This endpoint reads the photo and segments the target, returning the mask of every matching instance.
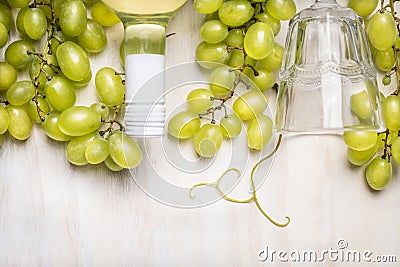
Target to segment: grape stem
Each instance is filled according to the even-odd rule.
[[[215,183],[210,183],[206,182],[195,184],[197,185],[192,186],[189,192],[189,197],[193,199],[196,197],[193,193],[193,190],[198,187],[207,186],[214,187],[218,192],[221,196],[224,199],[231,202],[240,204],[243,203],[247,203],[254,202],[259,210],[263,215],[266,218],[275,225],[279,227],[286,227],[290,222],[290,217],[286,216],[286,222],[280,223],[274,220],[262,207],[258,199],[257,195],[257,191],[254,180],[254,176],[256,171],[261,164],[273,156],[278,150],[280,146],[282,139],[282,135],[279,135],[278,141],[275,147],[272,152],[260,160],[253,166],[250,177],[251,187],[251,197],[247,199],[237,199],[229,197],[221,188],[220,185],[221,181],[227,174],[231,172],[235,172],[238,178],[240,178],[242,174],[238,169],[234,168],[229,169],[222,173]]]

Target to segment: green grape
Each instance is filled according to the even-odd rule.
[[[400,130],[400,97],[395,95],[391,95],[386,98],[383,109],[384,117],[386,125],[386,127],[392,131],[396,131]]]
[[[29,69],[28,70],[31,81],[34,82],[36,81],[39,89],[44,89],[45,86],[48,81],[47,76],[47,75],[51,76],[55,76],[56,74],[53,69],[49,66],[45,64],[42,69],[46,72],[41,71],[40,72],[41,65],[42,60],[36,57],[35,57],[29,65]],[[39,72],[40,71],[39,77],[37,76]]]
[[[9,103],[13,105],[18,106],[23,105],[27,103],[32,99],[35,94],[35,88],[32,82],[28,81],[19,81],[12,85],[8,90],[6,94],[6,98]]]
[[[88,76],[84,79],[80,81],[72,81],[70,80],[75,87],[82,87],[88,85],[92,78],[92,72],[90,71]]]
[[[281,24],[280,20],[276,19],[272,16],[269,14],[267,10],[266,10],[262,13],[260,13],[255,16],[255,18],[262,22],[268,24],[266,25],[270,26],[273,31],[275,36],[279,33],[281,28]]]
[[[65,110],[60,114],[58,122],[58,126],[62,132],[68,135],[73,136],[80,136],[85,135],[98,129],[101,125],[101,117],[99,113],[92,109],[88,107],[82,106],[74,106]]]
[[[36,104],[34,100],[30,100],[28,103],[27,107],[27,111],[29,116],[33,122],[38,123],[42,123],[41,118],[39,117],[38,110]],[[38,105],[40,109],[40,116],[45,117],[49,112],[50,111],[50,107],[46,99],[39,95],[37,98]]]
[[[344,141],[346,145],[350,148],[354,150],[360,151],[364,151],[370,149],[375,146],[377,142],[378,136],[376,132],[360,131],[346,131],[348,132],[344,132]]]
[[[117,24],[121,22],[119,18],[115,15],[113,11],[105,5],[102,1],[98,1],[92,6],[91,11],[91,15],[93,20],[94,20],[102,26],[111,26]]]
[[[75,104],[76,99],[76,95],[75,90],[71,83],[65,78],[61,76],[55,76],[46,84],[44,92],[45,92],[48,103],[52,106],[54,110],[59,111],[63,111],[71,107]]]
[[[114,172],[117,172],[123,170],[124,168],[120,166],[116,163],[115,163],[113,159],[109,156],[104,162],[104,163],[108,169]]]
[[[7,1],[11,7],[16,8],[23,8],[28,6],[30,2],[30,0],[7,0]]]
[[[52,19],[52,10],[51,6],[47,5],[39,5],[39,8],[44,12],[46,17],[50,20]],[[48,4],[50,4],[50,1],[48,1]]]
[[[74,37],[79,35],[85,30],[86,26],[86,18],[87,14],[86,12],[86,8],[83,2],[79,0],[70,1],[66,2],[62,5],[62,11],[59,15],[59,24],[62,30],[66,35]]]
[[[93,103],[90,107],[91,108],[98,112],[100,114],[103,121],[107,121],[109,117],[109,108],[104,103],[100,102],[95,102],[97,103]]]
[[[257,150],[262,150],[262,148],[266,146],[270,141],[272,137],[272,131],[273,123],[271,119],[267,116],[265,115],[261,115],[251,120],[248,126],[247,131],[247,140],[249,148]]]
[[[223,0],[194,0],[194,2],[193,4],[196,11],[203,14],[209,14],[217,11],[218,10],[219,10],[223,3]]]
[[[187,94],[186,100],[189,110],[190,110],[197,113],[203,113],[213,106],[214,100],[213,101],[214,96],[213,95],[209,90],[201,88],[192,90],[188,95]]]
[[[209,43],[218,43],[224,41],[228,34],[228,27],[219,20],[210,20],[205,22],[201,28],[200,33],[201,36],[203,40]]]
[[[169,120],[168,125],[168,133],[174,137],[180,139],[186,139],[192,137],[195,133],[195,132],[199,130],[201,123],[200,119],[197,113],[196,113],[192,111],[184,111],[176,114]]]
[[[34,55],[28,54],[28,52],[34,52],[34,47],[30,42],[23,40],[17,40],[10,44],[7,48],[5,52],[5,55],[6,61],[17,69],[22,69],[28,66],[33,59]]]
[[[228,65],[233,68],[240,67],[242,67],[245,63],[245,55],[243,51],[242,50],[234,49],[234,50],[230,52],[229,61],[228,60]]]
[[[26,34],[24,22],[25,15],[26,13],[29,9],[29,7],[25,7],[20,9],[17,15],[16,22],[16,26],[19,33],[25,38],[29,38],[27,34]]]
[[[268,70],[261,68],[256,68],[256,70],[258,73],[258,75],[253,75],[252,79],[259,89],[263,91],[270,89],[274,86],[275,82],[275,77],[274,73]]]
[[[202,42],[197,46],[196,51],[196,59],[201,66],[205,68],[214,68],[220,65],[221,64],[226,64],[229,58],[229,54],[227,50],[227,46],[225,42],[223,42],[215,44],[210,44],[206,42]],[[221,63],[219,64],[214,64],[216,63]]]
[[[246,93],[245,93],[235,100],[233,104],[233,110],[239,117],[242,121],[253,120],[258,116],[266,109],[268,104],[266,96],[262,92],[258,90],[252,90]]]
[[[288,20],[292,18],[296,13],[296,5],[294,1],[292,0],[268,0],[266,4],[266,8],[267,10],[275,19],[280,20]]]
[[[111,135],[108,140],[109,146],[109,153],[111,157],[114,161],[116,163],[120,166],[124,168],[133,168],[137,167],[140,163],[142,159],[142,153],[140,148],[134,139],[130,138],[125,134],[121,132],[116,132]]]
[[[252,25],[248,29],[244,38],[244,47],[247,54],[254,59],[259,60],[264,59],[272,53],[274,45],[274,34],[271,28],[266,24],[261,22],[257,22]]]
[[[378,3],[378,0],[349,0],[348,5],[348,7],[352,9],[359,15],[364,18],[368,17],[376,8]]]
[[[236,71],[232,71],[230,67],[228,66],[220,66],[212,71],[209,77],[210,89],[213,95],[217,97],[223,97],[231,93],[235,84],[237,77]]]
[[[392,166],[390,162],[386,159],[383,159],[379,157],[376,157],[368,166],[366,169],[366,178],[369,185],[372,189],[377,190],[381,190],[385,188],[388,184],[390,181],[392,177]]]
[[[95,82],[97,93],[100,99],[104,104],[109,105],[118,105],[122,104],[124,99],[125,93],[125,86],[123,85],[121,76],[117,74],[115,70],[109,67],[105,67],[96,72]]]
[[[372,148],[362,151],[354,150],[350,148],[347,148],[347,158],[350,163],[356,166],[361,166],[369,162],[375,155],[377,151],[378,147],[378,145],[377,144],[372,147]]]
[[[107,42],[107,36],[105,32],[103,27],[95,21],[91,19],[87,19],[87,22],[85,30],[78,36],[78,39],[79,45],[89,52],[98,53],[104,50],[106,46]]]
[[[82,166],[88,164],[88,162],[86,159],[85,155],[86,149],[91,142],[97,137],[97,133],[93,132],[88,134],[81,136],[73,138],[68,144],[66,148],[66,154],[67,160],[71,163],[75,165]]]
[[[74,137],[65,134],[59,129],[58,125],[58,121],[60,113],[56,111],[51,111],[46,117],[44,122],[42,123],[42,127],[46,135],[50,138],[57,141],[69,141]]]
[[[120,45],[119,52],[120,57],[120,61],[123,66],[125,66],[125,44],[124,40],[122,40]]]
[[[359,118],[363,120],[369,120],[372,118],[373,112],[368,93],[364,89],[364,91],[354,94],[351,95],[350,99],[351,109],[357,116]]]
[[[215,124],[205,124],[194,134],[193,139],[193,143],[196,151],[200,156],[205,157],[213,157],[217,153],[220,148],[222,144],[223,138],[223,134],[222,130],[220,126]]]
[[[234,28],[229,31],[227,36],[225,40],[226,44],[231,47],[242,47],[244,42],[244,35],[243,30],[238,28]],[[234,51],[236,51],[235,49]]]
[[[7,43],[8,41],[8,32],[6,28],[3,23],[0,23],[0,48],[4,47]]]
[[[375,53],[374,58],[374,62],[376,67],[380,70],[384,72],[386,72],[390,71],[393,67],[395,63],[395,57],[394,50],[391,48],[390,48],[386,50],[379,50]]]
[[[279,44],[275,43],[271,54],[265,58],[257,62],[258,66],[259,66],[267,70],[271,71],[280,69],[282,62],[284,52],[284,48]]]
[[[0,71],[1,75],[0,84],[0,91],[8,90],[16,81],[18,76],[18,72],[17,71],[13,66],[6,62],[0,62]]]
[[[9,116],[7,111],[1,104],[0,106],[0,135],[5,133],[7,130],[9,126]]]
[[[254,9],[249,1],[245,0],[230,0],[232,1],[227,1],[223,3],[218,12],[219,17],[223,23],[231,27],[237,27],[242,25],[249,21],[253,17],[254,13]]]
[[[5,5],[0,3],[0,23],[2,23],[6,28],[9,32],[12,27],[13,23],[13,16],[11,11],[10,8]]]
[[[109,154],[109,146],[108,141],[101,137],[93,140],[87,147],[85,153],[85,157],[87,161],[91,164],[98,164],[102,162],[108,158]]]
[[[398,165],[400,165],[400,136],[396,136],[392,141],[391,153],[392,153],[393,158]]]
[[[220,124],[221,129],[224,136],[228,138],[234,138],[240,135],[240,134],[242,130],[242,123],[238,117],[237,115],[233,114],[230,115],[221,119]]]
[[[44,11],[39,8],[28,8],[25,13],[23,17],[23,23],[25,32],[29,38],[33,39],[34,40],[38,40],[42,38],[45,34],[47,29],[47,19],[45,14]]]
[[[218,11],[211,13],[206,15],[205,21],[214,20],[220,20],[218,15]]]
[[[88,77],[91,71],[89,59],[87,53],[78,45],[70,41],[66,41],[57,48],[56,55],[59,66],[64,75],[69,79],[73,81],[81,81]]]
[[[386,50],[390,48],[395,44],[397,32],[396,24],[390,12],[386,12],[382,13],[378,12],[373,15],[370,21],[368,29],[368,36],[370,41],[373,46],[379,50]]]
[[[9,124],[8,131],[15,139],[20,140],[26,140],[30,136],[32,128],[32,122],[27,112],[26,105],[20,106],[7,105],[6,109],[8,113],[9,117]]]
[[[385,75],[382,79],[382,84],[386,86],[387,86],[391,84],[391,76],[389,76]]]

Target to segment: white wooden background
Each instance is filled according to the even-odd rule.
[[[261,204],[275,219],[282,221],[287,214],[292,220],[287,228],[277,228],[260,215],[254,204],[234,204],[222,200],[202,208],[186,209],[173,207],[160,203],[142,191],[128,171],[113,174],[103,166],[91,166],[77,167],[67,163],[65,156],[65,144],[52,141],[44,135],[40,127],[34,127],[31,138],[25,142],[14,141],[9,135],[0,150],[0,266],[196,266],[290,266],[291,262],[283,263],[276,261],[259,262],[258,253],[267,246],[271,250],[314,250],[318,253],[329,248],[338,249],[337,242],[342,239],[348,243],[348,249],[361,251],[370,250],[376,255],[397,255],[397,263],[370,265],[375,266],[400,266],[400,182],[399,168],[394,168],[394,177],[387,189],[378,193],[370,191],[364,179],[363,168],[354,168],[347,163],[345,146],[340,136],[308,136],[285,138],[272,166],[271,172],[258,192]],[[182,63],[193,61],[195,48],[200,41],[199,30],[203,17],[195,13],[190,2],[170,22],[168,32],[178,33],[173,37],[168,38],[167,65],[172,66]],[[122,26],[118,25],[107,29],[109,40],[107,49],[102,54],[92,57],[92,72],[103,66],[110,66],[120,70],[118,47],[122,37]],[[96,100],[93,80],[88,87],[79,91],[78,103],[88,105]],[[354,263],[333,262],[328,259],[321,263],[292,263],[297,266],[356,266]],[[177,173],[173,178],[175,183],[190,185],[201,180]],[[152,164],[166,166],[158,149],[149,152]],[[225,146],[215,164],[223,165],[233,153]],[[152,166],[143,164],[136,173],[145,181]],[[255,157],[243,147],[232,152],[251,160]],[[218,177],[223,168],[215,168],[219,171],[208,171],[203,180]],[[297,2],[298,10],[311,4],[311,0]],[[278,39],[282,44],[286,31],[286,22]],[[192,151],[187,144],[183,144],[183,151],[190,155]],[[173,109],[174,99],[168,102],[169,109]],[[0,60],[4,60],[4,47],[0,52]],[[367,266],[362,262],[357,266]]]

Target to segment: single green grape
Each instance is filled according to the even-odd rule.
[[[9,116],[7,111],[1,104],[0,106],[0,135],[5,133],[7,130],[9,126]]]
[[[116,163],[120,166],[124,168],[133,168],[137,167],[140,163],[142,159],[142,152],[140,148],[134,139],[129,137],[125,134],[121,132],[115,132],[110,136],[108,141],[109,147],[109,153],[111,157],[114,161]]]
[[[34,123],[42,123],[41,119],[39,116],[38,109],[36,104],[34,100],[33,99],[29,101],[27,107],[27,111],[29,116]],[[37,99],[38,105],[40,109],[40,116],[45,117],[50,111],[50,107],[46,99],[44,98],[40,95],[38,95]]]
[[[279,19],[274,18],[271,14],[270,15],[266,9],[263,13],[258,13],[260,14],[255,15],[255,18],[264,23],[265,23],[270,26],[273,31],[275,36],[279,33],[281,28],[281,23]]]
[[[55,76],[45,86],[44,90],[48,103],[52,106],[54,110],[61,112],[75,105],[76,99],[76,95],[75,90],[72,84],[65,78],[61,76]]]
[[[0,22],[0,48],[4,47],[7,44],[8,40],[8,31],[4,25],[4,24]]]
[[[258,75],[253,75],[251,78],[260,90],[263,91],[270,89],[274,86],[275,82],[275,76],[273,72],[263,68],[256,68]]]
[[[382,84],[386,86],[387,86],[391,84],[391,76],[389,76],[385,75],[382,79]]]
[[[294,1],[292,0],[268,0],[266,4],[266,8],[267,10],[275,19],[280,20],[288,20],[292,18],[296,13],[296,5]]]
[[[73,137],[65,134],[59,129],[58,125],[58,121],[60,113],[56,111],[52,111],[45,117],[45,121],[42,123],[42,127],[46,135],[50,138],[57,141],[68,141],[72,140]]]
[[[20,9],[17,15],[16,21],[16,26],[18,31],[21,35],[21,36],[25,38],[29,38],[25,30],[24,20],[26,12],[29,10],[29,7],[25,7]]]
[[[35,88],[32,82],[30,81],[19,81],[12,85],[8,90],[6,94],[6,98],[9,103],[13,105],[18,106],[23,105],[27,103],[32,99],[35,94]]]
[[[120,171],[124,169],[124,168],[120,166],[109,156],[104,162],[104,163],[108,169],[114,172]]]
[[[28,37],[34,40],[39,40],[45,35],[47,28],[47,20],[46,15],[42,9],[38,8],[28,8],[25,13],[23,17],[23,20],[24,30]]]
[[[193,4],[196,11],[203,14],[210,14],[219,10],[222,5],[224,1],[222,0],[194,0],[194,2]]]
[[[266,146],[270,141],[272,137],[272,131],[273,123],[269,116],[265,115],[261,115],[251,120],[247,128],[247,140],[249,148],[257,150],[262,150],[262,148]]]
[[[10,64],[6,62],[0,62],[0,71],[1,75],[0,84],[0,91],[8,90],[16,81],[18,76],[18,73],[16,69]]]
[[[220,148],[222,144],[223,138],[223,134],[222,130],[220,126],[215,124],[205,124],[197,131],[193,137],[193,143],[196,151],[200,156],[205,157],[213,157],[217,153]]]
[[[100,114],[103,121],[107,121],[109,117],[109,110],[108,106],[101,102],[95,102],[89,107],[91,108],[98,112]]]
[[[192,137],[195,133],[200,128],[201,122],[199,117],[198,114],[192,111],[184,111],[176,114],[169,120],[168,125],[168,133],[172,136],[179,139],[186,139]]]
[[[231,93],[237,79],[237,75],[236,71],[232,71],[230,67],[224,65],[217,68],[212,71],[209,77],[210,89],[213,95],[217,97],[223,97]]]
[[[22,40],[19,40],[12,42],[7,48],[5,52],[5,58],[7,62],[17,69],[22,69],[27,67],[33,59],[33,55],[29,54],[29,52],[34,52],[35,50],[33,44],[28,41]]]
[[[94,53],[98,53],[104,50],[106,46],[107,42],[107,36],[105,31],[103,27],[95,21],[91,19],[88,19],[84,30],[78,37],[78,41],[80,46],[84,48],[86,51]]]
[[[361,0],[363,1],[357,0],[349,0],[348,5],[348,7],[352,9],[359,15],[364,18],[368,17],[376,8],[378,3],[378,0]]]
[[[245,93],[235,100],[233,104],[233,110],[239,117],[243,121],[252,120],[261,114],[266,109],[268,104],[266,96],[262,92],[258,90],[252,90],[246,93]]]
[[[375,155],[377,151],[378,147],[378,145],[377,144],[372,147],[372,148],[362,151],[355,150],[350,148],[347,148],[347,158],[350,163],[356,166],[361,166],[369,162]]]
[[[87,147],[85,151],[85,157],[87,161],[91,164],[98,164],[102,162],[108,158],[109,154],[109,147],[108,140],[105,139],[101,137],[93,140]]]
[[[79,35],[85,30],[87,21],[86,16],[87,16],[86,12],[86,8],[83,2],[79,0],[75,0],[73,1],[69,1],[65,2],[62,6],[62,11],[59,15],[59,24],[62,30],[66,35],[74,37]]]
[[[238,49],[235,49],[231,51],[229,57],[228,65],[233,68],[242,67],[245,63],[245,55],[243,51]]]
[[[7,105],[6,109],[8,113],[9,117],[9,124],[8,131],[15,139],[20,140],[26,140],[30,136],[32,128],[32,121],[28,115],[26,105],[20,106]]]
[[[189,110],[190,110],[197,113],[203,113],[213,106],[214,101],[213,98],[214,98],[213,94],[208,90],[203,88],[199,88],[193,90],[187,95],[186,100]]]
[[[226,44],[231,47],[243,47],[244,39],[244,34],[243,29],[238,28],[234,28],[234,29],[229,30],[228,34],[225,40]],[[234,51],[236,51],[235,49]]]
[[[254,13],[254,9],[249,1],[245,0],[230,0],[232,1],[227,1],[223,3],[218,12],[219,17],[223,23],[231,27],[238,27],[245,24],[247,22],[253,17]]]
[[[386,12],[382,13],[377,11],[373,16],[370,21],[368,29],[368,36],[370,41],[373,46],[379,50],[386,50],[390,48],[395,44],[397,32],[396,24],[390,12]]]
[[[104,67],[96,73],[95,82],[97,93],[100,99],[104,104],[109,105],[118,105],[122,104],[125,96],[125,87],[122,82],[122,79],[120,75],[116,74],[117,72],[113,69],[109,67]]]
[[[257,63],[257,67],[261,67],[267,70],[271,71],[280,69],[282,62],[284,52],[284,48],[279,44],[275,43],[271,54],[265,58],[258,61]]]
[[[223,23],[219,20],[210,20],[205,22],[202,26],[200,30],[200,34],[203,40],[207,42],[208,43],[218,43],[224,41],[228,34],[228,27]]]
[[[102,26],[111,26],[117,24],[121,22],[120,20],[111,9],[106,6],[102,1],[98,1],[92,6],[91,11],[91,15],[93,20],[94,20]]]
[[[391,48],[384,50],[379,50],[375,53],[374,58],[374,62],[376,67],[380,70],[384,72],[386,72],[390,71],[393,67],[395,63],[395,57],[394,50]]]
[[[387,128],[392,131],[396,131],[400,130],[400,97],[396,95],[389,95],[385,100],[383,110],[384,117],[386,125]]]
[[[9,32],[12,27],[13,23],[13,16],[11,11],[9,7],[1,3],[0,4],[0,23],[2,23],[6,28]]]
[[[57,60],[62,71],[65,76],[69,79],[73,81],[81,81],[88,77],[91,72],[89,59],[87,53],[80,46],[75,43],[71,41],[66,41],[58,46],[56,53]]]
[[[369,120],[371,119],[373,114],[373,110],[371,105],[369,96],[366,90],[351,95],[350,99],[351,109],[354,114],[356,114],[359,119],[365,120]]]
[[[201,66],[205,68],[215,68],[221,65],[221,64],[225,64],[227,63],[229,58],[229,54],[227,50],[227,45],[225,42],[221,42],[216,44],[210,44],[206,42],[202,42],[197,46],[196,51],[196,59]],[[215,64],[215,63],[219,63],[220,64]]]
[[[274,38],[274,34],[270,26],[265,23],[261,22],[257,22],[250,26],[245,35],[244,40],[244,47],[247,54],[254,59],[259,60],[263,59],[270,55],[273,51],[274,43],[275,45]]]
[[[98,129],[102,123],[100,114],[94,110],[88,107],[82,106],[73,106],[63,111],[60,115],[58,121],[58,126],[61,131],[66,134],[72,136],[82,136],[90,133]]]
[[[344,135],[344,141],[346,145],[350,148],[354,150],[360,151],[364,151],[370,149],[375,146],[377,142],[378,136],[376,132],[360,131],[345,131],[343,137]]]
[[[366,169],[366,179],[370,187],[375,190],[383,190],[389,183],[392,177],[392,166],[390,162],[386,159],[384,159],[380,157],[375,157],[377,158],[373,159]]]
[[[391,150],[392,156],[395,161],[399,166],[400,164],[400,136],[397,136],[393,138],[392,142],[391,146],[392,144]]]
[[[86,149],[91,142],[96,138],[97,134],[97,133],[93,132],[86,135],[76,137],[71,140],[68,144],[66,148],[66,154],[67,160],[71,163],[75,165],[82,166],[88,164],[88,162],[86,159],[85,155]]]
[[[224,136],[228,138],[234,138],[240,135],[240,134],[242,130],[242,123],[238,116],[235,114],[231,114],[221,119],[220,124],[221,129]]]
[[[11,7],[16,8],[23,8],[28,6],[30,2],[30,0],[7,0],[7,1]]]

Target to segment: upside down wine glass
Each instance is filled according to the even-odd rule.
[[[127,105],[125,114],[126,134],[133,137],[154,137],[161,136],[163,133],[165,118],[164,79],[163,72],[165,68],[165,49],[166,27],[171,16],[181,7],[185,4],[187,0],[102,0],[121,20],[124,26],[125,63],[126,83],[126,101]],[[146,90],[140,90],[151,77],[156,77],[150,89],[146,87]]]
[[[380,98],[376,80],[376,72],[373,66],[370,52],[362,18],[349,8],[345,8],[337,4],[335,0],[317,0],[313,5],[297,14],[290,22],[286,40],[284,57],[280,74],[281,84],[278,94],[276,116],[276,130],[283,133],[308,134],[341,133],[348,130],[353,131],[361,130],[374,131],[383,131],[385,127],[380,106]]]

